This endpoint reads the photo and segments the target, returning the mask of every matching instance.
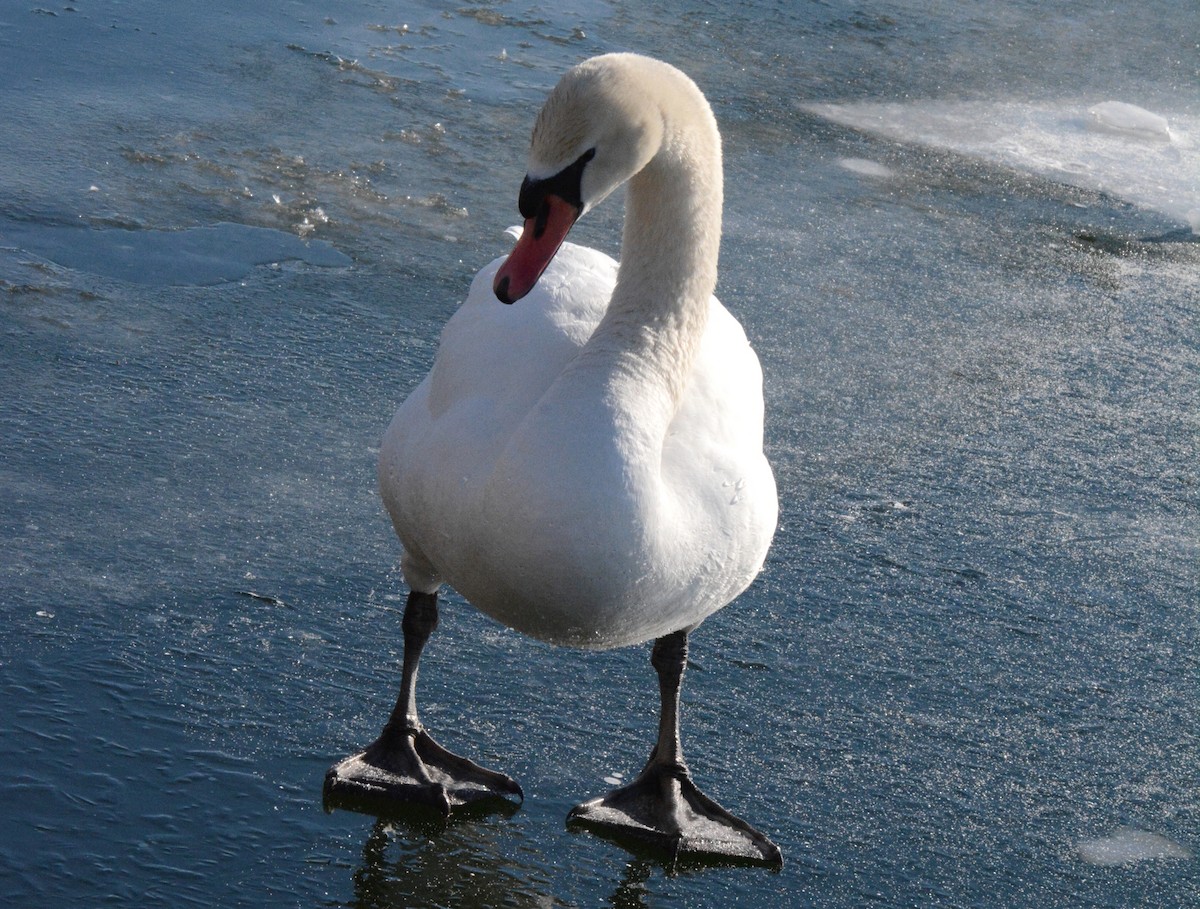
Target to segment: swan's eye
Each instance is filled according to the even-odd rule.
[[[584,167],[595,157],[596,152],[595,148],[591,148],[580,156],[576,161],[552,176],[535,180],[526,176],[522,184],[519,196],[519,210],[524,218],[537,218],[535,224],[538,235],[545,226],[545,220],[549,215],[546,197],[553,194],[575,208],[578,213],[584,209],[581,186]]]

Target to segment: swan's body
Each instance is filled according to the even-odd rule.
[[[398,410],[384,439],[379,466],[380,490],[404,548],[403,570],[411,591],[405,615],[405,664],[400,699],[379,741],[329,771],[326,796],[433,802],[448,812],[454,804],[521,794],[515,781],[444,751],[417,720],[415,686],[417,660],[437,620],[436,591],[447,582],[484,612],[514,629],[555,644],[604,649],[657,638],[652,659],[659,676],[663,710],[655,753],[636,782],[575,808],[571,818],[597,830],[649,839],[672,850],[779,862],[779,849],[697,790],[681,758],[677,712],[689,632],[746,588],[762,565],[778,516],[774,479],[762,452],[763,410],[761,368],[738,323],[714,297],[722,196],[720,137],[710,108],[690,78],[666,64],[627,53],[587,60],[566,74],[551,94],[536,123],[519,206],[527,222],[512,254],[480,272],[466,302],[446,325],[433,370]],[[576,218],[627,180],[629,186],[621,262],[562,241]]]
[[[601,253],[565,243],[533,291],[512,307],[501,306],[490,289],[501,259],[478,274],[466,302],[447,323],[433,370],[398,411],[385,437],[380,460],[380,488],[405,550],[404,573],[412,588],[432,592],[444,580],[484,613],[514,629],[552,643],[588,647],[610,647],[636,643],[695,625],[738,595],[759,571],[775,526],[775,484],[762,452],[763,415],[759,364],[738,323],[714,297],[704,301],[707,319],[677,403],[657,384],[653,365],[636,362],[597,332],[616,281],[617,264]]]

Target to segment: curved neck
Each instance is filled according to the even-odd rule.
[[[721,228],[722,186],[720,138],[712,114],[701,97],[698,105],[685,95],[683,124],[668,122],[663,144],[649,163],[629,180],[620,266],[610,305],[588,346],[605,349],[618,357],[620,368],[641,383],[662,384],[673,407],[678,400],[706,326],[710,298],[715,287]],[[679,111],[682,101],[674,97],[672,107]]]

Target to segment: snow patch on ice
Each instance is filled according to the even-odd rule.
[[[844,169],[863,176],[879,179],[885,179],[894,176],[894,171],[887,166],[869,159],[848,157],[839,159],[837,163]]]
[[[1171,134],[1167,119],[1135,105],[1117,101],[1107,101],[1092,107],[1088,110],[1093,128],[1126,136],[1171,142]]]
[[[1186,847],[1161,835],[1146,831],[1129,828],[1121,828],[1110,836],[1080,841],[1076,845],[1076,850],[1083,860],[1099,866],[1125,866],[1148,860],[1179,859],[1189,859],[1192,853]]]
[[[886,103],[804,104],[802,109],[842,125],[897,141],[927,146],[977,158],[1088,189],[1098,190],[1185,222],[1195,232],[1200,232],[1200,121],[1195,115],[1166,115],[1116,100],[1097,103],[1070,101],[1037,103],[930,101]]]

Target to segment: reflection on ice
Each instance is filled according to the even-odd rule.
[[[1110,836],[1081,841],[1075,846],[1082,859],[1092,864],[1103,866],[1130,865],[1142,861],[1160,859],[1185,859],[1191,857],[1191,852],[1185,847],[1161,835],[1131,828],[1122,828]]]
[[[1200,234],[1200,187],[1195,178],[1200,169],[1200,121],[1184,114],[1167,117],[1121,101],[1040,103],[932,101],[906,103],[806,104],[802,109],[848,127],[903,142],[924,145],[974,157],[1088,189],[1099,190],[1178,219]]]

